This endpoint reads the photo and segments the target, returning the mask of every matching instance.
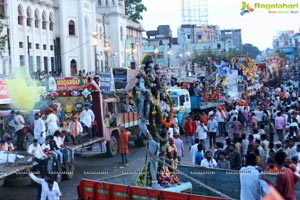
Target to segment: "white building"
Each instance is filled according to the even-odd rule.
[[[36,71],[49,71],[53,70],[55,65],[54,60],[54,9],[53,0],[47,0],[40,1],[36,0],[28,1],[22,0],[5,0],[0,1],[5,5],[6,26],[8,35],[8,42],[6,46],[6,51],[2,53],[7,56],[2,58],[2,65],[0,73],[5,74],[9,74],[17,68],[22,67],[26,69],[30,73]]]
[[[68,76],[77,74],[79,71],[90,72],[108,72],[113,67],[131,67],[132,63],[140,60],[142,52],[142,33],[143,29],[140,24],[128,20],[128,18],[125,14],[125,8],[124,1],[110,0],[4,0],[0,0],[0,12],[5,11],[7,30],[2,31],[2,35],[8,33],[8,41],[5,52],[0,52],[0,74],[9,74],[19,67],[23,67],[30,73],[38,71],[46,71],[44,72],[56,71],[59,75]],[[130,42],[131,48],[127,47]]]

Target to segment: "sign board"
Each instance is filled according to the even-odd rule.
[[[115,89],[124,89],[126,87],[127,83],[127,69],[119,68],[114,68],[113,71],[114,82],[115,84]]]
[[[102,88],[104,92],[108,93],[110,92],[111,80],[111,75],[108,73],[100,73],[99,76],[101,88]]]
[[[0,82],[0,104],[10,104],[11,102],[10,98],[9,97],[7,88],[5,84],[1,79]]]
[[[78,84],[80,81],[81,80],[77,77],[58,77],[54,79],[56,80],[57,91],[58,90],[65,90],[72,89],[78,86]],[[83,78],[84,82],[87,83],[87,78]]]

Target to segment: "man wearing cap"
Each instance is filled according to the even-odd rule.
[[[59,130],[59,128],[57,124],[58,119],[57,118],[56,114],[54,113],[54,109],[52,107],[48,107],[47,109],[48,115],[46,120],[45,123],[47,126],[46,136],[53,135],[55,131]]]
[[[89,103],[85,103],[85,108],[81,113],[80,117],[80,121],[83,126],[87,127],[88,131],[89,140],[90,138],[91,140],[93,136],[92,129],[92,123],[95,119],[95,117],[94,112],[90,109],[90,105]]]
[[[34,127],[34,138],[38,140],[39,143],[42,144],[45,142],[46,135],[45,131],[46,131],[45,123],[44,122],[40,117],[39,113],[37,113],[35,114]]]
[[[67,134],[68,135],[66,135],[68,139],[68,141],[72,141],[72,138],[70,137],[73,137],[73,141],[76,145],[77,144],[82,136],[83,127],[82,127],[81,123],[79,123],[77,119],[78,117],[75,113],[72,117],[72,123],[71,121],[68,127]]]

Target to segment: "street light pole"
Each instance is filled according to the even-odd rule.
[[[92,45],[94,48],[95,64],[95,73],[98,73],[98,67],[97,62],[98,64],[97,59],[97,54],[98,38],[98,31],[97,33],[96,31],[92,33],[93,40],[92,41]]]

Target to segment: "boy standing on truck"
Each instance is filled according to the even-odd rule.
[[[92,123],[95,119],[95,117],[94,113],[90,108],[90,103],[86,102],[85,105],[85,109],[81,112],[80,119],[81,124],[85,127],[87,127],[88,131],[89,140],[90,138],[91,140],[93,136],[92,129]]]
[[[123,166],[128,166],[128,156],[129,152],[128,147],[128,141],[130,132],[126,131],[125,127],[123,126],[121,127],[120,142],[120,152],[122,160],[121,164],[125,165]]]

